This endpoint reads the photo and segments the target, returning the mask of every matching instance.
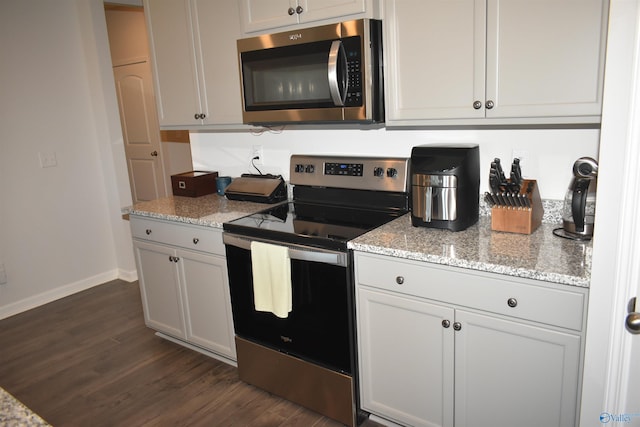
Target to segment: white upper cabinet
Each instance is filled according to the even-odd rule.
[[[608,2],[604,0],[573,1],[569,0],[387,0],[384,4],[385,81],[387,126],[491,124],[597,123],[600,119]]]
[[[209,0],[145,0],[144,4],[150,41],[160,126],[164,128],[177,128],[225,125],[238,125],[242,123],[242,113],[236,41],[240,36],[239,14],[236,2]]]
[[[367,9],[367,3],[371,4],[372,0],[238,0],[240,4],[244,32],[248,33],[273,29],[311,22],[319,21],[351,15],[364,14]]]

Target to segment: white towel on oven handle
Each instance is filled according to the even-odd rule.
[[[291,265],[288,247],[253,241],[251,245],[252,270],[255,311],[271,312],[281,318],[287,318],[292,309]]]

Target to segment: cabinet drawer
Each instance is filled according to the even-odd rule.
[[[357,283],[396,292],[509,316],[580,331],[583,326],[583,317],[586,301],[586,290],[579,288],[575,290],[552,288],[534,284],[524,283],[495,274],[469,271],[421,262],[368,254],[356,253],[355,264]]]
[[[224,256],[225,250],[222,238],[222,231],[218,229],[189,225],[185,225],[158,220],[131,216],[130,219],[131,230],[133,238],[146,240],[203,252]]]

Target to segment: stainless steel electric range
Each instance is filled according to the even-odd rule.
[[[290,182],[293,186],[293,200],[224,224],[223,238],[226,248],[239,373],[242,380],[288,399],[350,426],[358,425],[357,370],[354,289],[352,255],[347,249],[348,241],[408,212],[408,158],[384,158],[293,155],[290,166]],[[263,282],[262,278],[253,279],[252,256],[256,257],[256,245],[251,242],[260,242],[286,249],[291,284],[286,283],[286,290],[290,286],[290,311],[284,316],[256,309],[255,282]]]

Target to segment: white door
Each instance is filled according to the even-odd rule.
[[[157,119],[151,74],[148,62],[113,67],[122,128],[133,202],[137,202],[156,199],[167,195],[167,188],[162,160],[162,156],[159,127]]]

